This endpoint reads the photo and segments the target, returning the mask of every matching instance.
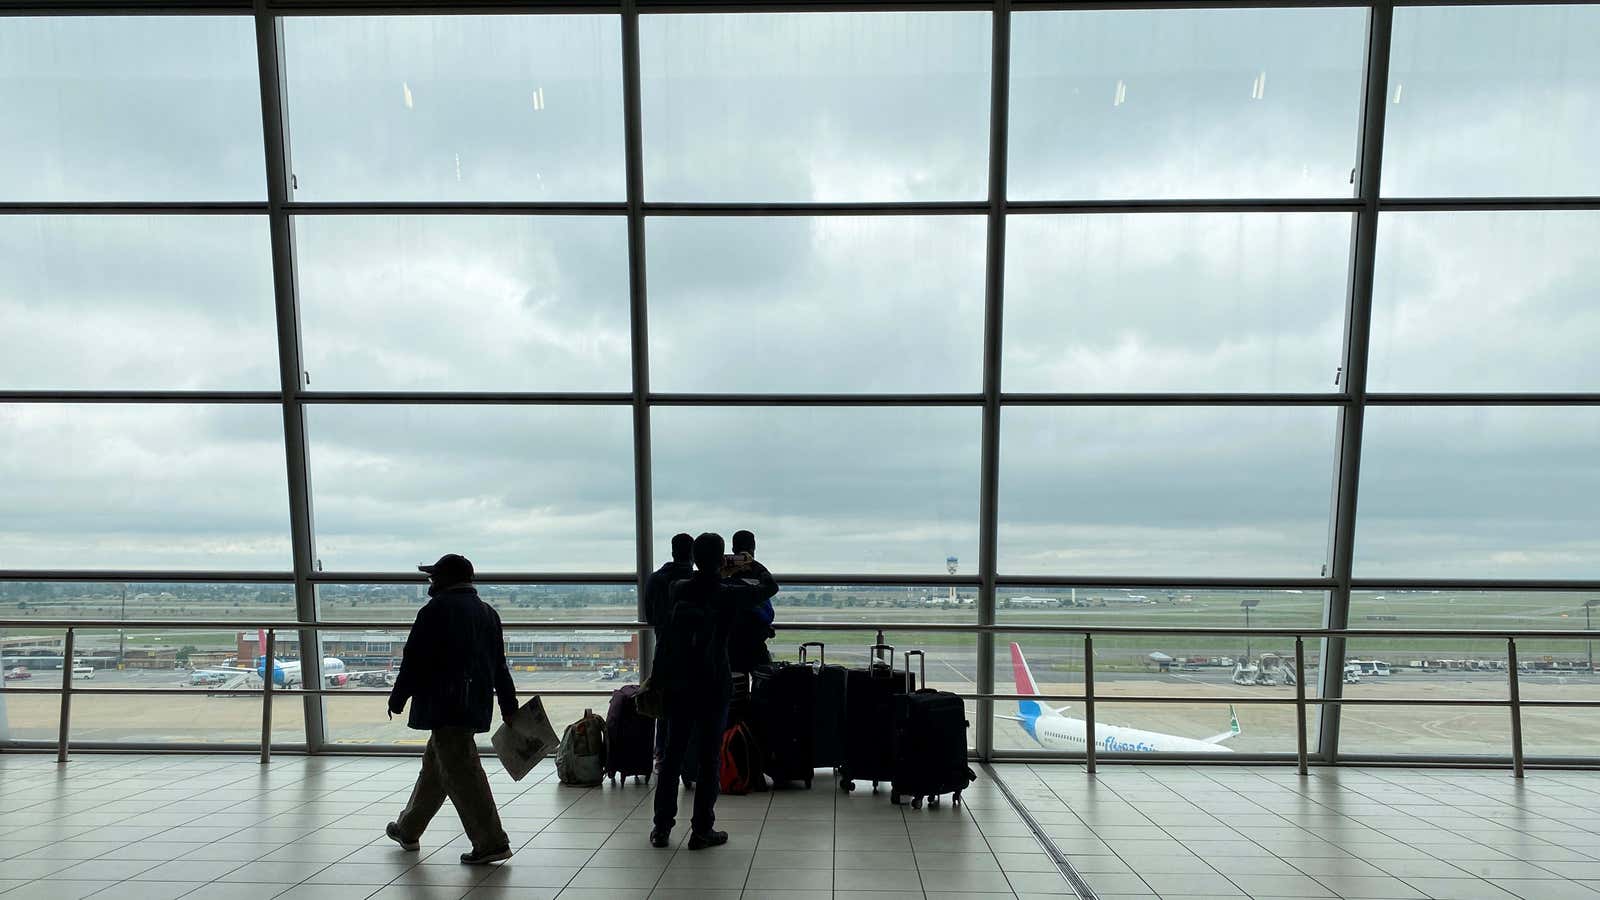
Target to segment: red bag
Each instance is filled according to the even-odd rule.
[[[720,787],[722,794],[743,795],[749,793],[753,788],[754,779],[760,777],[760,757],[753,734],[746,724],[739,722],[728,728],[724,733],[721,746]]]

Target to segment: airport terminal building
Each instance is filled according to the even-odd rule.
[[[1600,464],[1600,0],[0,0],[0,812],[0,900],[100,897],[420,900],[1094,898],[1105,900],[1600,900]],[[430,586],[417,566],[459,552],[501,620],[517,697],[540,700],[559,733],[649,674],[658,651],[644,590],[678,535],[742,531],[775,577],[770,669],[728,711],[757,744],[717,805],[730,847],[647,846],[657,780],[565,785],[546,762],[516,781],[479,745],[518,855],[490,871],[458,865],[454,817],[439,815],[418,852],[385,838],[429,741],[385,696]],[[771,699],[782,678],[851,685],[831,700]],[[902,791],[926,766],[975,778],[963,792]],[[949,733],[938,743],[915,711],[938,702]]]

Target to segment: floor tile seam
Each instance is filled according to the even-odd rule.
[[[1003,797],[1028,826],[1034,837],[1044,848],[1047,856],[1050,856],[1058,871],[1081,900],[1099,900],[1098,896],[1084,875],[1076,870],[1070,863],[1070,859],[1032,816],[1022,802],[1018,800],[994,766],[986,763],[980,766],[1000,791]],[[1033,770],[1033,764],[1027,764],[1024,769],[1037,779],[1037,775]],[[1126,861],[1114,849],[1110,850],[1122,864],[1127,865]],[[1050,791],[1052,795],[1057,797],[1058,802],[1066,803],[1051,787]],[[1149,889],[1149,885],[1135,873],[1135,877]],[[985,834],[985,843],[988,847],[988,839]],[[1150,893],[1155,894],[1153,888]]]
[[[917,874],[919,889],[926,900],[927,890],[917,858],[916,846],[911,833],[910,824],[905,811],[905,806],[899,807],[901,824],[905,831],[908,845],[911,849],[912,863]],[[838,869],[834,869],[834,881],[830,881],[830,886],[836,881]],[[891,802],[894,798],[893,789],[891,785]],[[988,847],[987,839],[985,835],[985,846]],[[837,846],[837,839],[833,843]]]

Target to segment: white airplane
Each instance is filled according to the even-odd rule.
[[[322,661],[322,677],[326,687],[342,687],[358,676],[376,672],[387,673],[386,669],[348,670],[342,660],[326,656]],[[191,674],[191,684],[205,684],[210,676],[229,678],[252,673],[261,679],[265,679],[265,657],[258,659],[254,669],[239,667],[219,667],[194,670]],[[303,682],[300,660],[287,661],[275,659],[273,665],[273,684],[277,687],[290,688]]]
[[[1233,751],[1220,745],[1241,732],[1237,716],[1230,705],[1231,727],[1229,731],[1201,740],[1096,722],[1093,734],[1097,752],[1134,753],[1165,752],[1192,753],[1225,753]],[[1019,722],[1027,733],[1042,747],[1049,750],[1084,751],[1087,724],[1083,719],[1071,717],[1036,700],[1018,700],[1018,716],[997,715],[998,718]],[[1010,645],[1017,695],[1037,695],[1039,691],[1019,645],[1013,641]]]

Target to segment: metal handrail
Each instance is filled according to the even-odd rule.
[[[1349,628],[1343,629],[1266,627],[1234,628],[1210,626],[1129,626],[1029,623],[940,623],[882,620],[861,622],[837,621],[778,621],[771,624],[775,630],[867,631],[992,634],[1024,633],[1090,635],[1166,635],[1227,636],[1249,635],[1315,638],[1350,638],[1497,639],[1600,640],[1600,630],[1502,629],[1437,629]],[[247,630],[271,629],[322,630],[356,629],[360,630],[409,629],[414,622],[398,620],[336,620],[269,622],[241,619],[223,620],[161,619],[0,619],[0,628],[86,629]],[[645,630],[653,626],[636,620],[548,620],[502,620],[505,629],[525,630],[551,628],[574,630]]]
[[[1496,630],[1307,629],[1120,626],[821,622],[774,623],[781,630],[871,631],[878,627],[923,632],[1079,634],[1083,639],[1083,695],[1023,695],[990,693],[959,693],[963,698],[992,701],[998,699],[1064,699],[1083,703],[1086,735],[1084,758],[1087,773],[1096,773],[1099,755],[1097,730],[1093,640],[1096,635],[1200,635],[1233,636],[1248,634],[1295,637],[1296,692],[1293,699],[1261,698],[1181,698],[1161,696],[1119,695],[1105,698],[1112,703],[1229,702],[1296,706],[1296,761],[1299,774],[1308,774],[1307,706],[1315,705],[1421,705],[1505,707],[1510,711],[1512,772],[1516,779],[1525,776],[1519,671],[1515,641],[1520,637],[1585,640],[1600,636],[1600,631]],[[1506,640],[1508,691],[1507,699],[1391,698],[1338,698],[1308,697],[1305,692],[1304,638],[1363,637]],[[74,646],[76,630],[133,629],[150,628],[192,630],[248,628],[251,623],[237,620],[212,623],[187,620],[54,620],[0,619],[0,627],[62,628],[66,630],[57,753],[60,763],[68,759]],[[291,622],[255,627],[266,632],[266,657],[275,657],[276,631],[281,628],[316,631],[341,628],[382,629],[410,627],[404,622]],[[511,622],[511,629],[561,627],[571,630],[639,630],[651,627],[638,621],[549,621],[533,623]],[[264,765],[270,761],[272,721],[273,678],[268,677],[259,691],[263,700],[260,758]],[[1538,701],[1528,704],[1539,707],[1600,707],[1600,701]],[[119,689],[105,689],[104,694],[167,694],[171,688]],[[517,693],[582,696],[604,695],[606,691],[521,691]],[[291,691],[303,697],[321,697],[335,692],[320,687]],[[340,690],[344,696],[385,695],[382,691]],[[1118,755],[1108,737],[1107,751]],[[247,689],[230,693],[253,694],[258,691]],[[21,691],[46,694],[51,690]]]

